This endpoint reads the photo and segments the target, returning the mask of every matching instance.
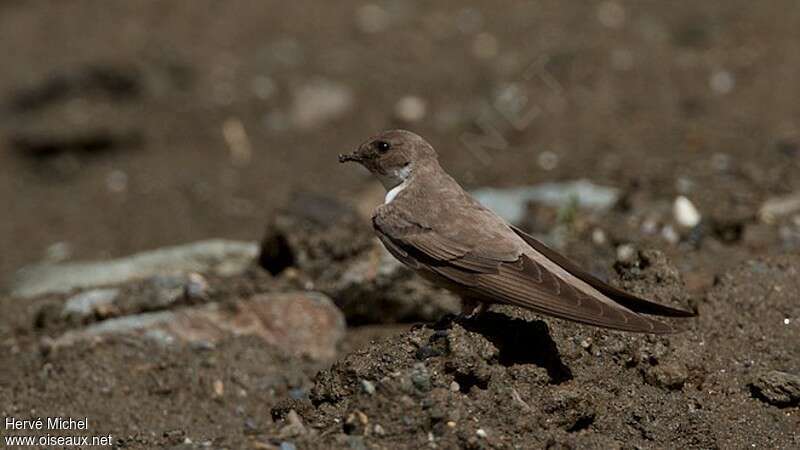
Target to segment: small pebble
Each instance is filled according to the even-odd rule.
[[[675,200],[673,206],[673,214],[677,223],[682,226],[688,228],[692,228],[701,222],[701,216],[699,212],[692,202],[687,198],[683,196],[678,196]]]
[[[650,235],[654,234],[658,232],[658,220],[652,217],[644,220],[641,226],[641,229],[643,233]]]
[[[661,233],[662,237],[668,242],[673,245],[680,243],[680,236],[673,226],[667,225],[662,228]]]
[[[724,70],[718,70],[711,74],[709,81],[710,88],[717,94],[723,95],[732,91],[735,86],[735,79],[732,73]]]
[[[60,241],[48,246],[45,252],[45,258],[48,263],[57,263],[69,259],[72,253],[72,248],[70,244],[64,241]]]
[[[417,122],[421,120],[426,116],[427,110],[427,106],[425,100],[419,97],[409,95],[402,98],[397,102],[394,109],[395,115],[399,120],[406,122]]]
[[[373,395],[375,392],[375,384],[368,380],[361,380],[361,384],[363,391],[369,395]]]
[[[485,430],[481,428],[480,428],[476,430],[476,435],[481,438],[487,438],[487,434]]]
[[[603,245],[607,242],[607,238],[606,233],[602,230],[603,229],[597,228],[593,230],[592,235],[592,240],[594,244],[599,246]]]
[[[727,171],[731,165],[731,158],[729,154],[717,152],[711,156],[711,165],[716,171],[723,172]]]
[[[617,247],[617,261],[624,263],[630,263],[634,261],[636,254],[636,250],[634,246],[630,244],[624,244]]]
[[[616,2],[612,1],[606,1],[599,4],[596,12],[598,21],[603,25],[609,28],[619,28],[624,25],[626,18],[626,12],[623,6]]]
[[[558,165],[559,161],[559,157],[554,152],[548,151],[544,151],[539,154],[537,158],[537,162],[542,169],[548,171],[554,170]]]
[[[222,381],[220,380],[215,380],[213,383],[213,387],[214,395],[215,397],[219,397],[223,396],[224,392],[224,385]]]
[[[419,391],[426,392],[430,391],[432,387],[431,384],[430,376],[427,369],[423,363],[415,364],[410,377],[413,384]]]
[[[460,390],[460,385],[456,381],[452,381],[450,385],[450,391],[455,392],[461,391]]]
[[[110,192],[115,193],[122,193],[126,191],[128,187],[128,176],[126,173],[119,170],[112,170],[106,178],[106,182],[107,188]]]

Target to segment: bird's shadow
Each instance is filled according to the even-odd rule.
[[[499,351],[498,362],[505,366],[511,366],[517,364],[532,364],[546,369],[551,384],[558,384],[571,380],[573,376],[571,370],[563,363],[561,356],[545,322],[539,320],[531,322],[520,319],[512,318],[500,313],[492,312],[485,312],[473,318],[456,318],[455,321],[467,330],[480,334],[492,342]]]

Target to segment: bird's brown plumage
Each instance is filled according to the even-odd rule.
[[[423,276],[469,299],[490,303],[506,303],[560,318],[602,327],[635,332],[666,333],[676,331],[671,326],[641,315],[635,311],[671,316],[689,316],[693,314],[641,299],[611,286],[590,275],[570,261],[508,223],[478,202],[460,187],[440,166],[433,150],[425,141],[409,132],[391,131],[373,138],[358,149],[362,155],[370,155],[370,143],[382,138],[397,144],[398,153],[386,160],[391,150],[376,153],[368,162],[360,161],[373,172],[391,173],[411,167],[402,189],[392,200],[376,209],[372,220],[375,231],[390,253]]]

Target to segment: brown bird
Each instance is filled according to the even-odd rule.
[[[633,332],[666,333],[678,331],[667,324],[645,317],[639,313],[676,317],[687,317],[696,315],[633,296],[594,277],[569,260],[504,220],[478,202],[442,169],[432,146],[421,137],[406,130],[390,130],[373,137],[362,144],[352,154],[339,155],[339,162],[355,161],[363,165],[379,179],[387,190],[385,203],[376,208],[372,220],[376,234],[391,254],[427,279],[460,295],[463,301],[463,313],[476,314],[492,303],[510,304],[559,318],[596,326]]]

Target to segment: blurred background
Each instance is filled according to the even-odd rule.
[[[703,211],[725,206],[720,216],[752,216],[763,199],[798,189],[800,94],[800,10],[796,2],[704,1],[481,2],[425,1],[334,2],[210,1],[176,2],[37,2],[0,0],[0,53],[4,57],[0,88],[0,191],[4,213],[0,226],[0,274],[9,275],[20,266],[36,262],[103,258],[210,237],[258,239],[273,212],[286,205],[293,191],[323,192],[348,200],[375,199],[376,184],[362,168],[337,165],[336,157],[382,129],[402,126],[420,133],[435,145],[447,170],[469,188],[513,186],[579,178],[626,189],[638,186],[668,198],[687,192]]]

